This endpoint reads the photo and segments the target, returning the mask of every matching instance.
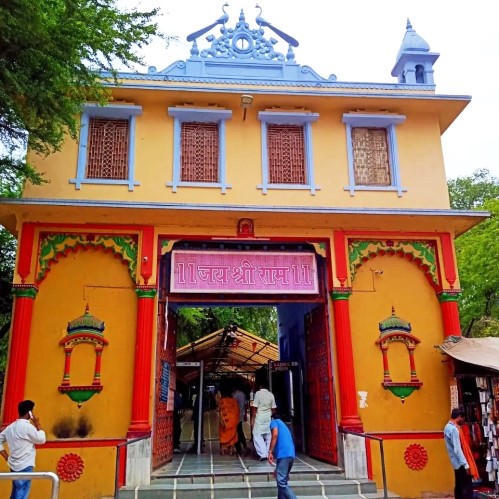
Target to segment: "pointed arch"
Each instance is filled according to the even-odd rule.
[[[437,262],[436,247],[435,241],[405,240],[349,240],[348,247],[351,280],[354,281],[356,270],[369,260],[381,255],[394,256],[404,258],[413,263],[422,270],[432,287],[438,289],[440,285]]]
[[[51,267],[54,263],[58,262],[61,257],[65,257],[70,253],[75,253],[80,250],[87,251],[91,249],[102,251],[109,253],[122,260],[123,263],[127,265],[132,281],[136,281],[137,258],[138,246],[137,239],[132,236],[115,235],[50,233],[42,236],[40,240],[38,256],[38,271],[36,279],[36,284],[40,284],[46,277]]]

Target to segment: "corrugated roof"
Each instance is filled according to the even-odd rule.
[[[278,346],[238,327],[235,331],[228,331],[224,329],[220,329],[187,345],[177,349],[177,362],[196,362],[203,361],[205,373],[221,375],[251,375],[270,361],[278,361]],[[179,376],[188,381],[198,376],[198,368],[185,367],[179,372]]]

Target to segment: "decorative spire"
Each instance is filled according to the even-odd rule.
[[[244,10],[241,9],[235,28],[228,28],[226,24],[230,18],[224,7],[229,7],[226,2],[222,9],[224,14],[211,24],[187,36],[187,41],[192,42],[191,56],[205,58],[210,57],[228,59],[226,58],[272,60],[294,62],[295,57],[292,47],[297,47],[299,44],[297,40],[274,26],[261,16],[262,10],[258,5],[259,13],[256,18],[258,29],[250,29],[245,17]],[[289,46],[286,56],[276,51],[273,46],[278,43],[275,38],[264,38],[264,28],[271,30],[286,42]],[[221,25],[220,30],[222,36],[217,37],[211,34],[205,38],[211,43],[211,48],[200,50],[197,44],[197,39],[219,25]]]
[[[396,58],[396,62],[391,74],[397,77],[399,83],[408,84],[419,84],[434,85],[433,72],[433,64],[438,58],[440,54],[430,52],[430,46],[415,30],[409,18],[407,18],[406,31],[400,48]]]
[[[199,56],[199,49],[197,44],[197,40],[195,39],[194,38],[193,44],[190,51],[191,55],[197,57],[195,56]]]

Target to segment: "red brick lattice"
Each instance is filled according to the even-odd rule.
[[[173,453],[174,436],[173,433],[173,414],[172,407],[169,408],[167,403],[161,400],[161,375],[164,368],[164,363],[168,364],[170,368],[170,381],[172,389],[176,386],[176,374],[175,370],[176,356],[176,345],[177,341],[176,332],[176,314],[170,310],[166,311],[166,305],[164,301],[160,301],[158,307],[158,335],[156,369],[155,407],[153,437],[153,468],[156,468],[171,460]],[[172,391],[169,396],[174,396]],[[168,314],[166,319],[165,311]]]
[[[390,168],[388,149],[387,130],[383,128],[372,128],[354,127],[352,133],[355,180],[356,185],[365,185],[382,186],[391,185]]]
[[[181,124],[181,181],[186,182],[218,182],[219,144],[219,127],[217,123],[204,123],[190,122]]]
[[[129,136],[129,121],[122,119],[114,119],[90,118],[88,141],[87,163],[86,170],[86,178],[120,180],[124,180],[128,179],[128,158]]]
[[[268,125],[267,130],[268,155],[269,171],[269,183],[286,184],[306,184],[305,159],[304,136],[304,131],[303,126],[295,125]]]

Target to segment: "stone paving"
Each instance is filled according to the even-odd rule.
[[[217,474],[254,473],[258,474],[273,473],[274,467],[266,461],[259,461],[250,441],[251,430],[248,422],[242,423],[248,442],[248,454],[241,456],[232,456],[220,455],[218,439],[218,415],[216,411],[209,411],[205,413],[204,422],[204,434],[205,440],[202,454],[198,455],[189,451],[193,446],[193,429],[190,411],[186,411],[182,419],[181,453],[174,455],[173,460],[155,471],[153,477],[158,478],[167,476],[201,474]],[[342,470],[338,467],[326,464],[299,453],[293,467],[293,475],[300,472],[333,472],[338,473]]]

